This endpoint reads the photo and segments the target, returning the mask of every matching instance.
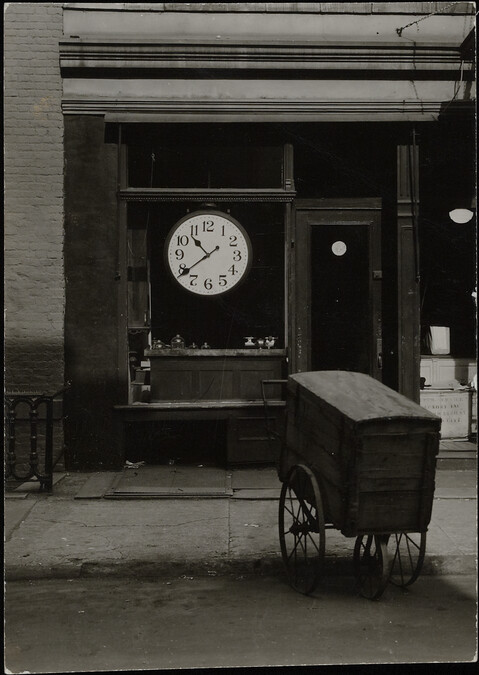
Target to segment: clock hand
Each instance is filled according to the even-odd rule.
[[[192,268],[193,268],[205,259],[210,257],[212,253],[219,249],[219,245],[217,245],[211,252],[207,253],[201,258],[196,262],[188,268],[183,268],[178,276],[183,276],[189,273]]]
[[[207,252],[203,247],[200,241],[197,239],[192,235],[191,236],[191,237],[195,244],[195,246],[200,247],[206,254]]]
[[[183,268],[178,276],[183,276],[189,273],[191,269],[192,269],[198,264],[208,257],[209,257],[210,254],[206,254],[196,262],[188,268],[187,267]]]

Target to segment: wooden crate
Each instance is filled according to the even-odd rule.
[[[434,490],[435,463],[439,445],[440,418],[370,377],[362,374],[340,371],[322,371],[291,375],[288,381],[286,441],[279,472],[283,481],[289,465],[300,462],[312,468],[318,478],[327,520],[348,537],[362,534],[406,531],[415,532],[425,531],[430,520]]]

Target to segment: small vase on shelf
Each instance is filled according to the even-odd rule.
[[[277,337],[269,336],[265,338],[265,344],[268,349],[270,349],[274,347],[275,343],[278,338]]]
[[[183,338],[178,334],[171,340],[171,348],[177,349],[181,349],[185,347],[185,342]]]

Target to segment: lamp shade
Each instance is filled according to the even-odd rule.
[[[472,210],[461,208],[457,208],[449,212],[449,216],[454,223],[463,224],[469,222],[472,218],[474,214]]]

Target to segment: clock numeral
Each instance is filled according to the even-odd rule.
[[[227,282],[226,275],[219,275],[219,285],[222,286],[226,286],[227,284]]]
[[[237,274],[238,273],[235,268],[234,263],[229,269],[228,267],[228,271],[233,275]]]
[[[197,286],[196,279],[197,281],[198,275],[192,274],[191,274],[190,277],[190,286]]]
[[[212,281],[211,279],[207,278],[204,282],[204,286],[207,290],[211,290],[213,286]]]
[[[184,251],[181,249],[177,249],[175,252],[175,253],[177,260],[182,260],[184,256]]]
[[[242,260],[242,256],[240,251],[239,250],[235,250],[233,254],[233,259],[234,261],[238,261]]]
[[[190,230],[190,234],[193,235],[198,235],[198,225],[196,224],[192,224]]]
[[[207,220],[209,221],[203,221],[203,232],[213,232],[214,230],[214,222],[211,220]]]
[[[224,236],[225,234],[225,227],[223,224],[221,227],[221,236]]]
[[[179,267],[178,276],[183,276],[185,273],[186,265],[185,263],[181,263]]]
[[[233,235],[230,235],[229,240],[230,238],[230,246],[237,246],[237,236]]]
[[[187,246],[189,242],[189,237],[186,235],[178,235],[177,238],[177,246]]]

